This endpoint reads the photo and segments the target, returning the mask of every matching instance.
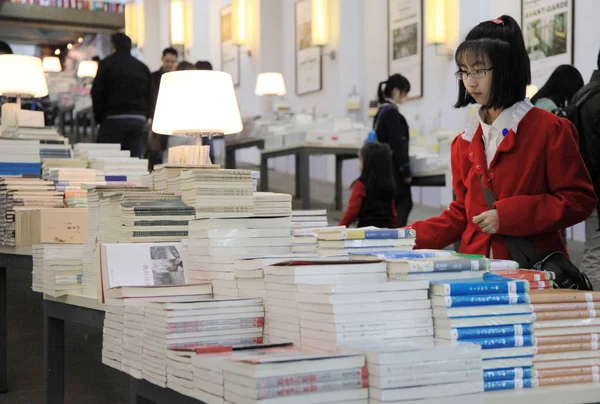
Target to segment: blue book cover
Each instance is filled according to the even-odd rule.
[[[448,281],[431,281],[431,291],[433,295],[449,296],[466,295],[482,295],[505,294],[509,293],[514,294],[523,294],[529,292],[529,282],[525,280],[516,280],[492,274],[486,273],[482,280],[463,279]]]
[[[533,346],[533,337],[530,335],[524,335],[522,336],[508,336],[498,337],[478,338],[470,339],[469,342],[481,345],[482,349],[494,349],[501,348],[518,347],[522,347]]]
[[[0,163],[0,175],[35,175],[39,176],[41,172],[41,163],[14,163],[12,162],[8,163],[4,163]]]
[[[528,294],[510,294],[506,293],[504,294],[478,295],[472,295],[444,296],[443,299],[447,307],[466,307],[475,306],[498,305],[504,305],[527,304],[531,302]],[[435,299],[436,302],[441,302],[441,299]]]
[[[428,258],[432,258],[443,257],[452,255],[450,251],[447,253],[443,252],[431,251],[425,251],[413,250],[411,251],[385,251],[379,252],[357,253],[351,252],[350,255],[356,255],[361,256],[368,255],[376,257],[382,259],[386,260],[399,259],[411,259]]]
[[[105,181],[110,182],[126,182],[127,180],[127,176],[109,175],[111,176],[105,176]]]
[[[533,378],[533,367],[516,367],[514,368],[496,369],[488,370],[484,370],[484,382],[504,380],[525,379],[529,379]]]
[[[455,328],[451,330],[451,340],[463,340],[467,341],[474,339],[493,337],[503,337],[532,335],[532,324],[516,324],[514,325],[493,326],[477,327],[467,327]]]
[[[533,379],[513,379],[511,380],[498,380],[494,381],[484,382],[484,391],[509,390],[519,389],[526,388],[532,388],[535,384]]]

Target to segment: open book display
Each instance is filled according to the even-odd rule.
[[[168,149],[168,164],[180,164],[203,165],[210,165],[211,161],[209,156],[210,146],[176,146]]]

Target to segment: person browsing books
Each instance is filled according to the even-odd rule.
[[[339,224],[341,226],[348,226],[357,221],[357,227],[375,226],[381,228],[396,228],[396,211],[394,198],[396,187],[392,171],[392,164],[391,149],[387,145],[375,142],[365,144],[359,151],[359,166],[362,174],[352,185],[352,191],[347,209]]]
[[[516,21],[507,15],[494,20],[483,22],[471,30],[456,52],[455,59],[458,69],[456,76],[459,81],[457,108],[476,103],[480,105],[479,111],[468,124],[466,130],[454,139],[451,146],[452,185],[456,198],[440,216],[416,222],[409,226],[416,230],[416,249],[440,249],[460,240],[460,253],[480,254],[499,259],[512,259],[504,236],[523,237],[539,251],[555,250],[566,254],[566,249],[561,239],[560,231],[586,219],[596,207],[596,198],[590,177],[578,149],[577,132],[569,121],[534,106],[525,98],[526,87],[531,81],[530,61],[524,44],[522,33]],[[487,204],[483,187],[489,188],[496,200],[490,209]]]

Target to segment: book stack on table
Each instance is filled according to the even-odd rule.
[[[190,237],[188,244],[190,267],[189,277],[193,280],[212,280],[214,297],[240,297],[240,288],[256,290],[258,296],[264,296],[264,280],[255,273],[250,276],[238,279],[235,274],[234,265],[235,258],[271,255],[283,255],[290,254],[291,249],[290,220],[289,216],[273,218],[234,218],[212,219],[199,219],[190,222]]]
[[[42,244],[32,246],[33,271],[32,272],[32,290],[54,297],[62,296],[68,294],[81,294],[82,263],[83,251],[82,244]]]
[[[365,228],[363,229],[353,229],[322,231],[318,231],[317,236],[318,241],[317,254],[322,256],[346,254],[358,254],[378,252],[400,252],[414,249],[416,233],[413,229],[389,229]]]
[[[180,176],[183,171],[196,170],[218,170],[220,165],[195,165],[175,164],[169,163],[155,166],[152,174],[153,187],[156,191],[172,193],[180,197],[181,193],[181,178]]]
[[[529,283],[524,280],[516,280],[486,273],[482,279],[470,279],[439,281],[432,281],[430,290],[435,328],[435,337],[440,339],[464,341],[481,345],[483,350],[484,386],[486,390],[514,389],[533,386],[533,380],[513,377],[520,374],[522,368],[530,369],[533,365],[534,343],[532,335],[532,322],[533,318],[529,304]]]
[[[3,136],[0,140],[0,175],[13,176],[19,176],[23,175],[32,176],[40,176],[42,164],[42,160],[48,158],[62,159],[66,160],[71,158],[71,149],[68,143],[68,139],[63,137],[59,137],[52,139],[41,139],[35,136],[29,140],[13,138],[7,138]]]
[[[253,201],[254,209],[253,216],[258,217],[289,217],[292,213],[292,198],[290,194],[263,192],[254,192],[253,197]]]
[[[441,399],[444,404],[468,402],[483,390],[482,350],[479,345],[468,343],[455,343],[439,340],[435,342],[421,343],[372,342],[367,340],[339,348],[344,351],[365,353],[368,373],[370,404],[407,402],[417,402]]]
[[[317,240],[316,231],[328,229],[327,210],[313,210],[299,211],[297,210],[292,212],[292,234],[293,238],[292,253],[308,254],[312,254],[316,253],[317,247]],[[329,227],[329,230],[344,230],[344,226]]]

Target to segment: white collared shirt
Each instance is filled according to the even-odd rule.
[[[515,112],[522,110],[522,103],[530,102],[528,100],[515,103],[514,105],[502,111],[502,112],[491,125],[485,123],[482,116],[482,109],[478,110],[478,115],[483,134],[483,140],[486,156],[486,160],[488,169],[492,161],[500,144],[504,138],[505,134],[512,129],[516,132],[516,128],[524,115],[518,114]]]

